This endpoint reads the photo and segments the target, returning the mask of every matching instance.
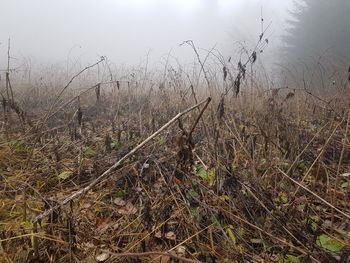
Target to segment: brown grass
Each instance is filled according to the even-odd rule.
[[[227,64],[223,73],[208,69],[204,78],[197,74],[194,79],[187,78],[185,72],[168,70],[165,76],[159,77],[154,73],[134,75],[123,79],[113,78],[92,83],[81,78],[63,90],[48,86],[42,89],[27,85],[18,90],[13,80],[14,101],[7,101],[1,119],[0,168],[0,235],[0,262],[94,262],[104,258],[109,262],[171,262],[172,258],[185,258],[192,262],[309,262],[348,262],[350,242],[349,207],[350,189],[349,94],[348,87],[335,87],[331,92],[320,94],[313,89],[299,88],[265,89],[265,83],[252,73],[244,72],[249,80],[240,77],[240,85],[237,93],[237,77],[233,76],[234,68]],[[130,157],[84,195],[57,209],[37,224],[32,223],[36,217],[87,185],[179,112],[208,96],[214,99],[199,120],[200,109],[191,112]],[[329,245],[322,243],[326,237],[338,251],[331,252]],[[13,104],[24,114],[17,114]],[[198,118],[198,126],[190,133]]]

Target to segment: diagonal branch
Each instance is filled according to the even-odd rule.
[[[85,187],[71,195],[64,200],[58,205],[47,210],[43,213],[35,218],[32,223],[36,223],[40,221],[62,206],[75,199],[86,193],[90,190],[97,184],[104,179],[108,177],[108,175],[122,164],[122,162],[135,153],[154,138],[166,129],[177,120],[182,116],[193,110],[206,103],[207,105],[211,100],[210,96],[208,98],[193,106],[179,113],[168,122],[164,125],[158,130],[134,148],[128,153],[98,177]]]

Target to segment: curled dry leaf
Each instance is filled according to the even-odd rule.
[[[81,204],[81,208],[83,209],[87,209],[91,207],[92,205],[92,204],[88,202],[83,202],[85,203]]]
[[[131,202],[127,202],[125,206],[120,207],[116,209],[117,213],[121,215],[128,215],[135,214],[137,213],[137,209]]]
[[[86,242],[82,244],[84,247],[89,248],[93,248],[96,246],[92,243],[90,242]]]
[[[118,206],[125,206],[126,205],[126,201],[119,197],[118,197],[114,199],[113,202],[115,204]]]
[[[95,258],[97,262],[103,262],[107,260],[110,256],[109,254],[104,252],[105,253],[102,253],[96,256]]]
[[[176,236],[174,232],[172,231],[170,231],[165,234],[165,238],[169,240],[176,240]]]
[[[118,228],[119,224],[117,222],[113,221],[109,218],[98,218],[100,219],[96,219],[96,223],[95,224],[99,232],[99,233],[103,233],[107,231],[108,229],[112,229],[114,230]]]
[[[162,235],[161,231],[156,231],[155,234],[156,239],[157,238],[161,238],[162,236]]]
[[[186,247],[184,246],[179,246],[178,248],[177,246],[176,253],[180,256],[184,256],[186,253]]]

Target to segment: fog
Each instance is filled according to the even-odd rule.
[[[19,64],[24,59],[33,63],[72,63],[76,61],[93,62],[103,55],[117,64],[126,65],[134,65],[145,63],[146,56],[155,66],[169,52],[180,60],[186,62],[193,58],[193,52],[187,47],[178,45],[184,41],[191,39],[199,47],[205,49],[215,47],[227,56],[235,52],[236,41],[243,41],[248,48],[256,43],[262,27],[260,20],[262,13],[264,20],[264,30],[268,27],[266,35],[269,39],[269,46],[265,52],[266,63],[273,63],[270,54],[274,54],[274,48],[278,46],[280,36],[284,28],[284,22],[292,1],[282,0],[147,0],[22,0],[1,0],[0,19],[0,65],[3,69],[6,64],[7,39],[11,37],[11,53],[13,58],[10,63]]]

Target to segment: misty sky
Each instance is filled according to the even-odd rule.
[[[85,61],[94,61],[103,54],[116,63],[129,65],[142,63],[149,51],[151,59],[158,60],[172,49],[172,54],[180,59],[186,59],[189,55],[188,47],[179,47],[180,42],[190,39],[194,41],[198,47],[209,48],[215,45],[226,55],[233,51],[233,43],[239,40],[245,40],[252,45],[257,39],[261,29],[260,19],[262,8],[265,20],[265,26],[272,22],[267,34],[270,40],[270,49],[274,48],[281,32],[287,11],[290,6],[291,0],[0,0],[0,65],[3,69],[6,56],[7,40],[10,36],[12,43],[12,54],[18,61],[29,57],[32,61],[50,63],[81,59]]]

